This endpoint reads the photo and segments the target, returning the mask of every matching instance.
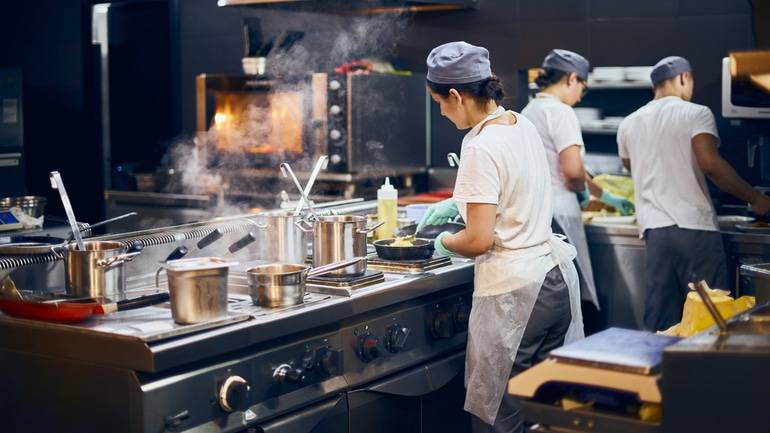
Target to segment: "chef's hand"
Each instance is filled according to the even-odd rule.
[[[587,184],[586,183],[584,190],[576,193],[581,209],[585,208],[588,204],[590,200],[590,192]]]
[[[621,213],[621,215],[629,215],[635,212],[635,208],[634,204],[630,201],[620,196],[615,195],[603,190],[602,195],[600,199],[601,202],[613,207]]]
[[[436,252],[437,252],[439,256],[450,256],[455,254],[446,248],[443,244],[442,239],[447,236],[451,234],[449,231],[444,231],[437,236],[434,242],[434,248]]]
[[[758,215],[770,215],[770,197],[764,194],[760,193],[754,201],[750,203],[750,211]]]
[[[456,217],[459,213],[457,206],[454,200],[450,198],[437,203],[429,207],[419,223],[416,230],[416,233],[420,232],[426,225],[439,225],[444,224]]]

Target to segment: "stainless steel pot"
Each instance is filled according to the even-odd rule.
[[[171,309],[173,320],[179,324],[193,324],[221,318],[227,316],[228,275],[230,266],[237,264],[215,257],[202,257],[196,258],[173,260],[161,264],[167,274]]]
[[[356,257],[363,257],[367,256],[366,235],[385,223],[380,223],[366,227],[366,217],[362,216],[349,215],[341,216],[319,216],[314,223],[313,232],[313,266],[316,267]],[[354,265],[331,272],[330,275],[342,277],[360,275],[366,272],[366,262],[362,261]]]
[[[312,240],[312,235],[302,230],[299,226],[302,222],[302,217],[293,215],[291,211],[278,210],[259,213],[255,218],[258,223],[268,226],[259,231],[260,235],[260,247],[258,259],[273,262],[295,264],[303,264],[307,258],[309,244]]]
[[[270,308],[291,306],[302,303],[305,295],[307,278],[330,273],[335,270],[367,261],[365,257],[357,257],[315,268],[306,265],[296,264],[273,263],[250,268],[246,271],[249,284],[249,291],[254,304]]]
[[[140,252],[127,253],[128,249],[124,243],[115,241],[86,241],[83,250],[78,250],[76,243],[68,244],[63,254],[65,267],[66,289],[68,294],[78,297],[104,298],[114,301],[125,299],[125,286],[126,280],[123,266],[125,262],[132,260]]]

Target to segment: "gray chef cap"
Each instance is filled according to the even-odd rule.
[[[685,72],[691,72],[691,67],[689,63],[685,58],[677,56],[670,56],[662,59],[655,65],[650,75],[653,85],[656,85],[664,81],[677,76]]]
[[[492,75],[488,49],[460,41],[447,43],[434,48],[427,57],[427,64],[428,68],[427,79],[433,83],[442,84],[461,84],[477,82],[488,78]]]
[[[587,80],[590,69],[590,64],[587,59],[577,53],[562,49],[554,49],[546,55],[541,68],[547,68],[569,73],[576,73],[579,78],[583,80]]]

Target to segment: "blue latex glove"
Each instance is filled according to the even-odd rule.
[[[581,209],[586,207],[590,200],[590,192],[588,187],[586,183],[584,190],[576,193],[576,194],[578,198]]]
[[[449,231],[444,231],[437,236],[434,242],[434,248],[436,252],[437,252],[439,256],[451,256],[455,254],[446,248],[443,244],[442,239],[447,236],[451,234]]]
[[[450,198],[437,203],[429,207],[419,223],[415,232],[420,232],[426,225],[439,225],[447,223],[458,215],[459,211],[456,204],[453,199]]]
[[[635,207],[633,203],[628,200],[624,198],[610,193],[603,189],[602,195],[600,199],[601,202],[613,207],[621,213],[621,215],[630,215],[635,211]]]

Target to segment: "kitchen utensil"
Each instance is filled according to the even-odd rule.
[[[138,215],[138,212],[132,212],[125,214],[105,220],[93,224],[83,223],[78,223],[80,233],[89,231],[93,228],[109,224],[113,222],[121,220],[129,217]],[[71,233],[67,240],[70,241],[73,239],[73,234]]]
[[[229,262],[217,257],[202,257],[168,261],[161,265],[167,273],[171,304],[172,316],[175,322],[181,324],[193,324],[221,318],[227,315],[228,274],[230,266],[238,265],[238,262]]]
[[[726,230],[735,229],[736,224],[749,224],[755,221],[755,218],[746,216],[738,215],[720,215],[716,218],[721,229]]]
[[[417,224],[406,226],[397,231],[397,236],[403,236],[413,234],[418,238],[424,239],[433,240],[441,233],[445,231],[449,232],[453,234],[465,229],[465,225],[457,222],[450,222],[440,225],[426,225],[421,231],[416,233]]]
[[[77,323],[85,320],[93,315],[97,315],[140,308],[165,302],[169,300],[168,292],[163,292],[124,300],[112,303],[101,303],[93,298],[72,299],[66,298],[43,302],[20,299],[8,299],[0,298],[0,310],[9,315],[15,317],[59,323]]]
[[[412,241],[412,246],[405,246],[399,247],[391,245],[396,239],[390,239],[378,240],[373,243],[375,247],[378,256],[383,259],[388,260],[402,261],[407,260],[422,260],[432,258],[434,251],[434,244],[432,240],[416,238]]]
[[[252,232],[246,233],[246,235],[235,242],[228,247],[228,254],[233,254],[240,250],[244,248],[256,240],[256,235]]]
[[[290,306],[302,303],[304,298],[307,278],[326,274],[335,270],[352,266],[366,261],[366,257],[357,257],[315,268],[301,264],[289,264],[277,263],[262,265],[250,268],[246,272],[249,283],[249,291],[253,301],[257,305],[270,308]]]
[[[301,196],[298,207],[300,211],[303,205],[303,199],[305,204],[306,202],[310,213],[313,218],[317,218],[314,208],[311,201],[309,200],[302,187],[298,179],[291,168],[287,163],[283,163],[279,166],[284,177],[290,177],[293,181],[299,192]],[[299,214],[295,209],[295,216]]]
[[[382,222],[367,227],[365,216],[346,215],[344,216],[322,216],[313,222],[313,266],[317,267],[356,257],[367,256],[366,243],[367,234],[381,226]],[[366,261],[348,267],[330,272],[335,276],[343,276],[362,275],[366,270]]]
[[[65,239],[56,237],[46,236],[11,236],[9,237],[0,237],[0,255],[17,255],[40,254],[45,254],[51,252],[52,248],[63,247],[66,241]]]
[[[81,234],[70,202],[62,179],[60,173],[57,171],[51,171],[48,178],[50,179],[52,188],[58,190],[69,223],[76,242],[77,248],[79,250],[84,250],[84,246]]]
[[[76,297],[90,297],[102,299],[119,300],[125,296],[125,276],[123,264],[131,260],[140,253],[144,245],[138,242],[133,244],[130,251],[124,243],[116,241],[86,241],[81,249],[77,249],[74,244],[68,244],[64,251],[65,276],[67,293]]]
[[[326,169],[328,165],[328,156],[322,154],[318,159],[311,173],[309,180],[304,189],[304,193],[302,197],[301,197],[295,210],[294,215],[297,216],[300,214],[305,202],[306,198],[309,197],[310,193],[318,175],[322,169]],[[310,204],[308,201],[308,207]]]
[[[257,255],[259,259],[273,262],[303,264],[308,254],[308,247],[312,240],[312,225],[303,228],[304,220],[299,216],[295,216],[293,211],[284,210],[262,212],[256,215],[255,219],[263,224],[267,229],[259,231],[260,241]]]
[[[456,153],[452,152],[451,152],[447,154],[447,156],[448,162],[450,166],[451,167],[455,168],[459,168],[460,161],[459,158]]]

